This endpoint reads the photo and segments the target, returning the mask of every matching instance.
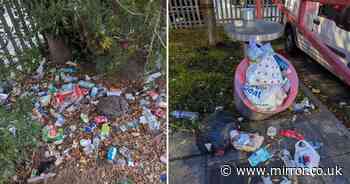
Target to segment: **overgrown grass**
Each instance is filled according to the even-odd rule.
[[[215,111],[216,107],[221,106],[230,111],[234,111],[233,104],[232,85],[234,70],[235,67],[243,57],[243,51],[240,43],[230,41],[224,34],[221,28],[217,32],[218,45],[212,47],[208,46],[206,31],[202,29],[184,30],[178,30],[170,32],[169,55],[169,83],[170,105],[170,111],[177,110],[193,111],[201,113],[201,120],[209,114]],[[199,127],[197,122],[182,121],[171,119],[170,126],[176,130],[194,130]]]
[[[0,166],[0,184],[5,183],[9,183],[9,177],[16,175],[16,167],[21,166],[28,164],[31,160],[30,153],[36,148],[40,134],[40,126],[37,122],[32,120],[30,115],[32,108],[31,97],[26,97],[18,100],[14,103],[10,110],[7,109],[0,105]],[[16,131],[14,136],[8,128],[15,127]]]

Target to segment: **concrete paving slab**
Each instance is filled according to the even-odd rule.
[[[272,119],[249,124],[249,131],[253,132],[255,131],[266,137],[264,144],[273,143],[273,140],[267,139],[266,135],[266,131],[269,126],[274,126],[280,129],[293,129],[304,135],[307,141],[321,142],[322,146],[318,151],[321,157],[320,167],[325,168],[338,166],[343,168],[342,170],[343,176],[317,176],[313,177],[307,176],[298,176],[297,180],[294,184],[341,184],[350,183],[350,133],[346,127],[317,99],[309,91],[305,94],[320,108],[318,112],[312,112],[312,114],[297,114],[297,119],[293,122],[291,117],[282,117],[278,119]],[[200,151],[197,149],[195,136],[184,133],[176,133],[170,137],[170,158],[175,159],[170,162],[170,183],[220,184],[243,183],[248,183],[247,177],[239,177],[233,176],[227,177],[221,176],[220,169],[221,165],[229,164],[237,166],[248,166],[247,161],[248,154],[236,151],[229,151],[223,157],[203,156],[183,159],[195,155],[200,155]],[[277,149],[286,148],[294,154],[294,145],[296,141],[289,138],[284,138],[278,145]]]
[[[201,153],[196,144],[196,138],[194,134],[193,133],[181,132],[177,132],[169,136],[169,159],[171,160],[176,159],[189,157],[202,154]]]
[[[194,157],[186,159],[178,160],[174,160],[170,162],[169,167],[170,172],[169,175],[169,183],[174,184],[205,184],[206,180],[205,175],[206,177],[205,171],[206,173],[205,167],[206,169],[206,159],[205,155],[200,157]]]

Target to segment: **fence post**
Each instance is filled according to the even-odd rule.
[[[209,45],[214,45],[216,44],[216,40],[215,35],[216,37],[216,22],[214,12],[213,0],[200,0],[200,7],[203,13],[203,17],[206,25],[207,27],[209,43]]]

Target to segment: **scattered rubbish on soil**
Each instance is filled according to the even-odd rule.
[[[111,84],[96,76],[81,75],[78,66],[69,64],[65,67],[46,71],[44,61],[38,68],[34,77],[29,80],[25,89],[19,88],[14,84],[9,91],[5,85],[0,84],[0,105],[9,104],[8,99],[18,97],[26,92],[34,97],[33,101],[32,118],[41,123],[41,138],[43,150],[37,150],[34,155],[42,155],[38,158],[34,157],[32,163],[38,163],[44,159],[53,158],[49,168],[38,168],[33,164],[31,177],[26,182],[35,183],[54,178],[62,173],[59,172],[65,169],[65,164],[74,163],[80,171],[101,163],[108,165],[112,163],[113,167],[128,167],[127,171],[119,170],[127,175],[134,170],[136,174],[140,168],[145,169],[146,178],[142,176],[135,181],[145,181],[142,183],[150,183],[161,180],[159,177],[166,168],[166,157],[160,153],[166,152],[164,134],[160,134],[166,130],[165,117],[167,107],[165,87],[159,80],[162,74],[158,72],[145,78],[148,84],[144,83],[144,89],[140,92],[138,87],[129,82],[122,82],[118,84]],[[13,136],[17,136],[16,127],[8,126],[9,130]],[[153,144],[153,139],[159,134],[158,144]],[[124,95],[124,91],[133,91]],[[149,96],[152,91],[153,95]]]

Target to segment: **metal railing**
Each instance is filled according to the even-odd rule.
[[[203,16],[200,8],[200,2],[197,0],[169,0],[169,17],[170,27],[177,29],[180,28],[191,28],[205,25],[204,24]],[[232,22],[235,20],[239,20],[242,18],[241,13],[241,9],[244,7],[240,4],[240,0],[213,0],[214,9],[216,21],[217,24],[223,24]],[[281,22],[282,14],[278,10],[277,6],[273,4],[271,0],[264,0],[264,7],[263,14],[265,20]],[[247,7],[251,7],[255,8],[255,0],[247,0]]]
[[[29,48],[33,48],[38,46],[42,40],[41,36],[37,34],[37,30],[35,32],[33,20],[29,14],[25,3],[22,2],[25,0],[2,0],[0,10],[0,61],[6,62],[10,62],[17,61],[19,55],[25,50]]]
[[[201,16],[199,2],[198,0],[170,0],[169,3],[169,8],[168,15],[171,28],[172,27],[176,29],[181,28],[188,28],[195,27],[203,25],[203,17]]]

